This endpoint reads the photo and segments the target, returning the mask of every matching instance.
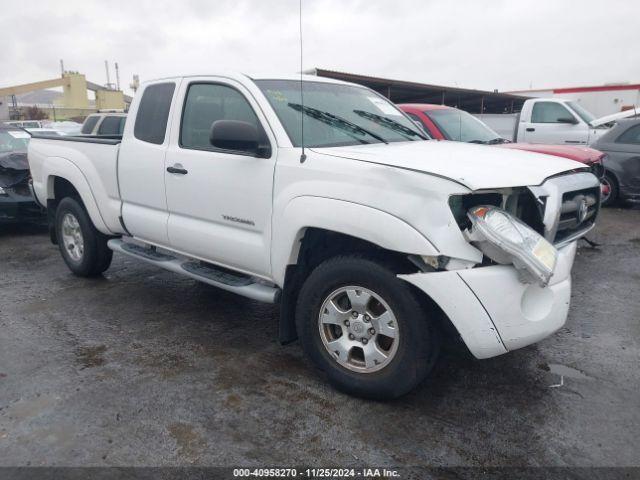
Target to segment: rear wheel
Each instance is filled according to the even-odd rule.
[[[59,248],[65,262],[71,271],[78,276],[89,277],[98,275],[105,271],[110,265],[113,253],[107,246],[108,237],[95,229],[86,211],[78,199],[66,196],[59,204],[56,210],[56,235]]]
[[[614,178],[612,174],[607,172],[602,179],[601,182],[605,188],[603,189],[604,191],[602,195],[601,202],[602,206],[610,206],[616,203],[618,199],[619,190],[616,179]]]
[[[432,368],[439,350],[439,338],[435,324],[421,306],[409,284],[397,278],[393,270],[376,260],[353,256],[332,258],[321,264],[309,275],[299,294],[296,315],[297,329],[305,352],[316,365],[325,372],[330,382],[345,392],[369,398],[382,399],[396,398],[408,392],[421,382]]]

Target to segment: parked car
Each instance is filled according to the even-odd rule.
[[[28,185],[29,177],[29,167],[27,159],[27,147],[30,137],[28,133],[19,128],[0,125],[0,223],[40,222],[44,220],[43,210],[35,202]]]
[[[98,113],[87,116],[82,126],[81,134],[85,135],[108,136],[115,136],[122,135],[126,119],[126,113]]]
[[[560,328],[567,317],[576,240],[593,228],[599,209],[599,181],[585,165],[562,158],[542,159],[533,153],[458,143],[426,140],[423,132],[392,103],[367,87],[311,76],[252,78],[244,75],[224,74],[209,76],[168,78],[143,84],[136,93],[122,139],[33,137],[28,150],[36,196],[48,209],[62,257],[72,273],[82,276],[98,275],[109,267],[114,251],[256,300],[280,304],[280,342],[287,343],[299,337],[306,353],[334,385],[350,393],[375,398],[394,398],[414,388],[432,369],[446,331],[459,336],[474,356],[487,359],[538,341]]]
[[[588,111],[575,101],[558,98],[533,98],[525,101],[519,114],[480,114],[476,116],[504,138],[516,142],[577,145],[591,145],[602,135],[606,132],[611,125],[611,120],[610,116],[597,119]],[[634,116],[634,110],[616,114],[616,118]]]
[[[82,124],[77,122],[71,121],[49,121],[44,124],[44,128],[55,130],[66,135],[77,135],[81,134]]]
[[[398,106],[434,138],[440,140],[448,140],[499,146],[500,147],[534,152],[571,159],[589,166],[594,174],[599,178],[603,178],[604,172],[603,162],[605,158],[605,154],[595,149],[584,146],[562,145],[551,145],[524,143],[513,143],[505,139],[476,117],[464,111],[448,106],[433,104],[402,104]],[[609,184],[602,183],[602,199],[607,198],[609,193]]]
[[[22,128],[44,128],[44,122],[36,120],[24,120],[22,121],[7,121],[3,122],[5,126],[8,126]]]
[[[594,146],[608,155],[605,165],[604,182],[611,188],[607,199],[607,203],[613,203],[619,200],[640,200],[640,119],[617,120],[614,127],[598,140]]]

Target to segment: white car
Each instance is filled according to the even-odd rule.
[[[36,120],[24,120],[22,121],[9,121],[3,122],[5,125],[10,126],[28,129],[29,128],[35,129],[44,127],[44,122]]]
[[[31,139],[29,156],[36,199],[50,210],[51,226],[65,263],[77,276],[99,275],[108,268],[114,251],[262,302],[280,303],[280,340],[284,343],[300,338],[304,350],[334,385],[350,393],[373,398],[393,398],[408,392],[428,374],[449,331],[460,337],[476,358],[490,358],[541,340],[563,326],[569,307],[572,268],[577,239],[593,228],[599,208],[599,181],[584,165],[561,158],[538,159],[538,154],[476,145],[425,140],[423,132],[393,104],[366,87],[312,76],[254,78],[236,74],[168,78],[147,83],[136,93],[122,139],[77,137]]]

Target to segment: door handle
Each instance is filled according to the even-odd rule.
[[[531,127],[526,128],[526,131],[529,132],[534,132],[535,130],[535,128]]]
[[[171,166],[166,168],[166,171],[170,173],[179,174],[184,175],[188,173],[188,171],[180,166]]]

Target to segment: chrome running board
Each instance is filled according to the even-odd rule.
[[[280,292],[278,287],[260,283],[253,278],[238,272],[234,272],[191,259],[182,259],[169,253],[159,253],[152,247],[146,247],[119,239],[110,239],[107,244],[110,249],[164,269],[183,275],[236,294],[258,301],[268,303],[275,303],[278,299]]]

